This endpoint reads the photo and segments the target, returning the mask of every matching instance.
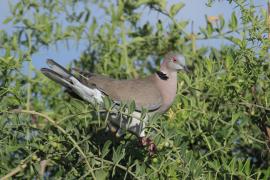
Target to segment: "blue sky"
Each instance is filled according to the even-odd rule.
[[[179,2],[185,3],[185,7],[178,13],[178,18],[181,20],[189,20],[194,22],[194,29],[196,33],[200,26],[205,26],[205,15],[212,16],[223,15],[226,21],[229,19],[231,14],[235,9],[227,2],[225,0],[221,1],[216,1],[212,7],[206,7],[207,0],[167,0],[168,4],[168,8],[172,4]],[[71,45],[69,49],[66,48],[64,44],[59,44],[58,49],[52,47],[49,49],[43,49],[37,53],[32,56],[33,62],[34,67],[38,68],[45,66],[45,62],[47,58],[52,58],[65,65],[69,63],[73,59],[78,58],[84,49],[83,44],[78,47],[77,48],[77,44]],[[5,18],[9,16],[8,0],[0,0],[0,22],[2,22]],[[202,41],[198,43],[198,46],[204,46],[204,45],[217,47],[227,42],[223,40],[208,40],[206,41]],[[267,0],[255,0],[255,4],[266,8]],[[0,29],[5,29],[8,31],[12,29],[11,25],[6,26],[1,23]],[[156,15],[151,15],[142,20],[151,21],[151,18],[155,18]],[[192,29],[189,26],[188,30]]]

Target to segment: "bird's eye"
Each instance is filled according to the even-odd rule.
[[[176,57],[173,57],[172,60],[174,62],[178,61],[177,60]]]

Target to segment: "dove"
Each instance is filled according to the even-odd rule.
[[[50,68],[42,68],[41,71],[47,77],[65,87],[67,91],[77,95],[81,99],[90,103],[104,104],[104,97],[109,97],[118,108],[121,103],[128,103],[135,102],[135,111],[129,115],[130,117],[120,115],[120,113],[115,112],[110,115],[107,126],[112,132],[116,132],[116,136],[122,136],[126,130],[134,134],[139,138],[142,145],[147,146],[149,151],[155,151],[156,147],[150,138],[146,138],[145,128],[149,118],[154,114],[163,114],[170,108],[176,96],[177,90],[177,72],[180,70],[188,71],[184,56],[175,52],[169,52],[164,57],[163,61],[160,65],[160,69],[153,74],[144,78],[132,79],[122,79],[120,80],[111,78],[107,76],[76,70],[80,75],[76,76],[60,65],[53,60],[48,58],[47,63]],[[147,115],[142,118],[141,115],[143,110],[147,110]]]

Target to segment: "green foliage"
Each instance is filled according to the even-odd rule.
[[[17,27],[11,32],[0,30],[1,55],[0,60],[0,177],[12,177],[16,179],[59,179],[82,179],[86,178],[97,179],[270,179],[270,152],[269,148],[270,124],[269,116],[270,88],[269,39],[264,37],[269,30],[266,23],[267,15],[265,10],[258,11],[257,7],[247,1],[228,1],[236,11],[226,23],[221,15],[216,22],[206,21],[206,26],[201,28],[197,34],[184,31],[189,22],[177,20],[177,14],[183,7],[182,2],[168,7],[166,1],[147,0],[91,1],[66,0],[60,1],[34,0],[23,0],[11,5],[11,15],[3,22]],[[128,133],[124,138],[116,138],[111,134],[104,131],[107,117],[100,108],[70,97],[57,85],[42,75],[32,64],[32,56],[46,47],[50,48],[58,43],[64,42],[85,44],[85,48],[79,59],[75,60],[73,65],[82,69],[109,75],[116,78],[126,78],[143,76],[152,72],[160,62],[160,57],[169,50],[177,50],[186,55],[192,74],[179,73],[179,80],[177,97],[173,106],[166,114],[160,117],[154,116],[148,126],[148,135],[157,143],[158,153],[152,157],[140,146],[134,136]],[[231,43],[218,49],[214,47],[195,48],[196,40],[224,38]],[[134,101],[120,110],[125,114],[125,108],[130,113],[135,110]],[[105,110],[112,111],[112,101],[105,97]],[[159,15],[160,19],[148,19],[148,10]],[[104,15],[101,20],[90,7],[96,7]],[[208,1],[208,6],[212,5],[214,1]],[[28,67],[28,75],[24,72]],[[240,14],[240,19],[235,15]],[[143,23],[143,18],[148,20]]]

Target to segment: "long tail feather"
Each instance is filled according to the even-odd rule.
[[[47,63],[48,65],[51,69],[53,71],[65,78],[67,79],[71,77],[72,75],[71,73],[67,71],[64,67],[55,62],[55,61],[51,59],[47,59]]]
[[[44,75],[51,79],[67,88],[71,88],[73,85],[72,81],[68,78],[70,77],[64,77],[56,72],[55,69],[53,70],[46,68],[42,68],[41,71]],[[66,75],[68,74],[63,74]]]

